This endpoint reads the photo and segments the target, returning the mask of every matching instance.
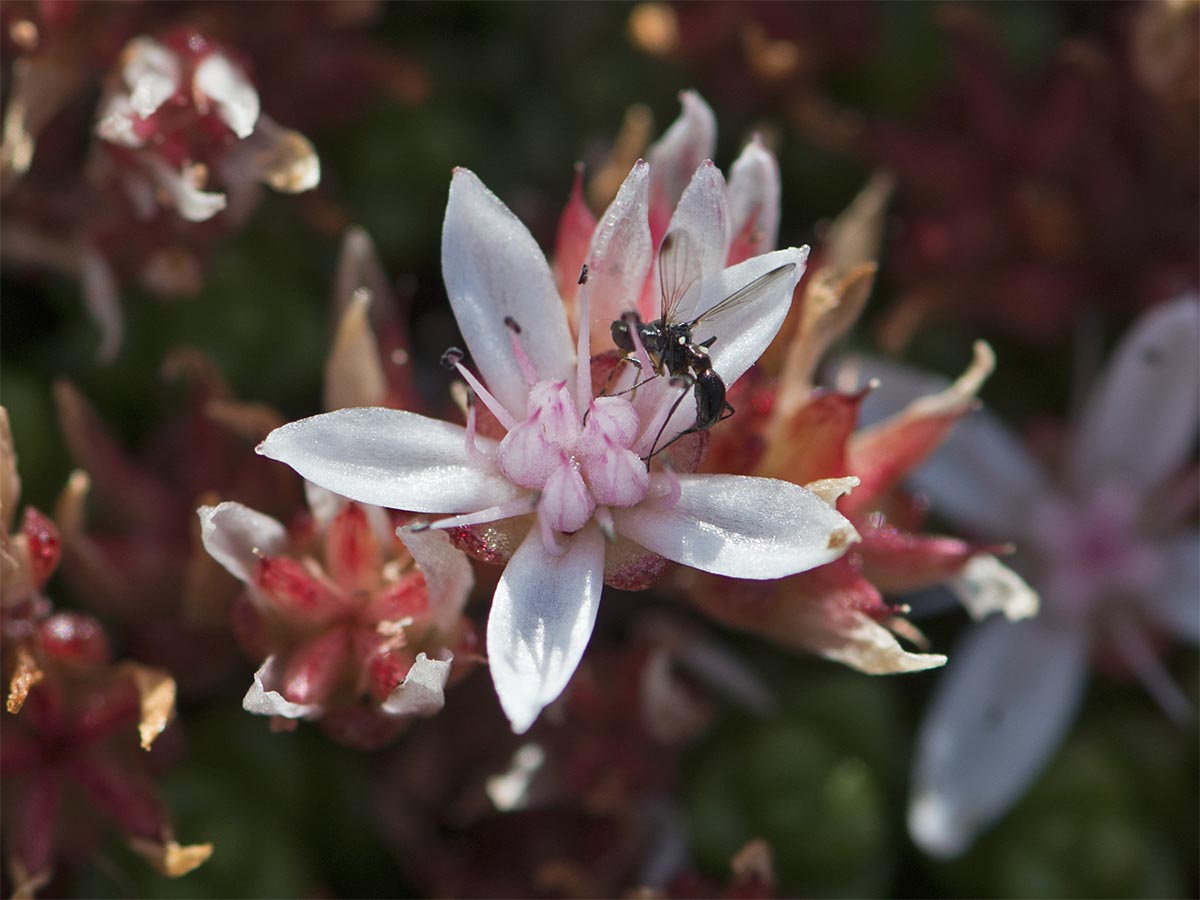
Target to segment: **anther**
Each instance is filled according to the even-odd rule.
[[[516,322],[514,318],[510,316],[506,316],[503,321],[505,326],[519,336],[522,332],[520,325]]]
[[[440,363],[443,367],[453,370],[461,363],[465,356],[465,352],[456,347],[449,347],[442,355],[440,359]]]
[[[582,285],[587,284],[589,273],[589,267],[585,262],[582,266],[579,278],[577,284]]]

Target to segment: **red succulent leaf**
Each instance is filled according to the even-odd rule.
[[[934,585],[958,574],[971,557],[980,552],[997,552],[1001,547],[983,547],[950,537],[909,533],[883,523],[858,526],[863,541],[855,548],[861,558],[863,575],[884,593],[900,593]]]
[[[42,649],[48,659],[54,662],[80,666],[99,666],[109,661],[111,654],[108,639],[99,621],[85,613],[63,612],[50,616],[39,624],[39,635]]]
[[[860,478],[860,484],[839,502],[839,510],[851,520],[871,509],[883,494],[895,486],[910,471],[926,459],[943,441],[951,428],[967,410],[961,409],[952,413],[924,416],[899,416],[856,435],[849,448],[849,473]]]
[[[235,638],[239,646],[250,660],[263,660],[272,653],[271,639],[265,618],[259,608],[245,592],[237,596],[233,602],[230,612],[231,627]]]
[[[817,392],[809,402],[780,423],[780,432],[769,444],[768,453],[759,466],[759,474],[786,479],[798,484],[804,484],[821,479],[862,474],[847,460],[847,445],[858,421],[859,411],[865,393],[845,394],[834,392]],[[860,485],[852,494],[857,495],[863,489]],[[845,499],[841,506],[845,513]]]
[[[332,586],[312,574],[304,565],[288,557],[264,557],[260,563],[255,582],[283,617],[311,624],[325,624],[345,610],[345,598]]]
[[[126,726],[131,726],[138,721],[140,712],[139,697],[133,682],[127,678],[118,678],[93,686],[78,702],[72,725],[74,739],[82,743],[99,740]]]
[[[348,591],[366,590],[379,580],[383,557],[381,549],[362,506],[351,501],[345,505],[331,521],[326,536],[326,564],[331,575],[338,584]]]
[[[429,599],[427,586],[423,573],[414,568],[399,580],[371,598],[364,613],[364,619],[369,622],[394,621],[409,617],[418,619],[426,615],[429,609]]]
[[[385,647],[372,656],[368,665],[369,687],[372,696],[379,702],[384,701],[406,677],[415,660],[415,654],[406,647]]]
[[[582,265],[585,261],[597,220],[584,199],[582,165],[576,171],[570,196],[558,223],[555,246],[555,272],[560,293],[564,297],[574,296]]]
[[[120,767],[113,761],[94,755],[76,756],[70,763],[70,770],[79,784],[101,809],[113,818],[121,829],[128,834],[148,838],[158,838],[167,826],[165,811],[153,787],[140,773]]]
[[[58,813],[62,797],[62,782],[60,774],[54,767],[47,767],[34,773],[22,784],[5,790],[13,790],[16,797],[13,812],[6,816],[5,828],[11,828],[8,837],[14,848],[14,855],[27,873],[34,874],[49,870],[53,864],[54,854],[53,849]]]
[[[282,693],[286,699],[294,703],[309,704],[322,703],[337,688],[345,671],[345,665],[351,649],[351,633],[347,626],[339,626],[322,633],[297,647],[291,655],[284,672]]]
[[[21,530],[26,537],[31,569],[35,586],[40,589],[44,586],[57,566],[61,551],[61,544],[58,530],[53,521],[31,505],[25,509]]]

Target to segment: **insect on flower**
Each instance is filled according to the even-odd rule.
[[[634,365],[642,372],[649,368],[656,374],[645,379],[669,375],[673,383],[684,387],[645,458],[647,462],[683,436],[705,430],[734,414],[735,410],[726,400],[726,383],[713,367],[708,351],[717,338],[714,334],[701,341],[696,341],[696,333],[769,291],[782,279],[791,276],[795,264],[785,264],[763,274],[742,288],[730,294],[690,320],[680,321],[681,300],[697,285],[699,269],[691,263],[693,248],[687,232],[674,230],[664,237],[659,256],[659,274],[662,303],[660,319],[644,324],[635,310],[628,311],[610,326],[614,344],[627,355],[622,360]],[[695,423],[660,447],[658,441],[675,411],[693,387],[696,407]],[[586,282],[586,267],[579,283]]]

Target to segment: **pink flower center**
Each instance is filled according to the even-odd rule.
[[[591,519],[598,506],[630,507],[645,498],[650,478],[644,462],[631,449],[640,429],[639,416],[630,402],[623,397],[603,396],[591,400],[581,422],[572,393],[563,381],[540,381],[531,387],[524,419],[515,425],[500,443],[497,461],[504,476],[524,488],[540,491],[537,509],[543,523],[559,533],[570,533],[580,529]]]
[[[1153,589],[1161,570],[1162,562],[1155,546],[1140,533],[1136,498],[1120,486],[1109,485],[1084,498],[1048,497],[1034,513],[1034,532],[1038,539],[1041,561],[1046,568],[1044,601],[1048,613],[1076,616],[1094,613],[1099,605],[1110,599],[1146,594]]]

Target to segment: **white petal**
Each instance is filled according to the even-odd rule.
[[[795,265],[791,276],[780,280],[773,287],[738,308],[736,312],[720,317],[712,326],[702,323],[692,335],[697,342],[716,336],[716,341],[710,351],[713,366],[728,386],[733,384],[761,355],[776,335],[790,307],[795,286],[805,269],[809,247],[783,249],[758,256],[726,269],[705,281],[694,308],[699,312],[705,311],[762,276],[784,265]]]
[[[705,160],[696,170],[671,218],[667,234],[675,234],[681,248],[677,255],[687,254],[678,261],[680,287],[700,284],[701,279],[715,275],[724,268],[729,245],[729,213],[727,205],[725,180],[721,172],[710,160]],[[708,307],[696,308],[693,304],[700,301],[702,292],[697,290],[684,296],[675,310],[678,320],[689,320]]]
[[[716,123],[714,114],[705,101],[695,91],[683,91],[679,97],[683,108],[680,116],[648,151],[647,156],[650,166],[651,188],[651,201],[656,208],[663,206],[668,212],[677,204],[696,168],[702,161],[713,157],[716,143]]]
[[[976,535],[1007,542],[1027,532],[1029,504],[1050,489],[1045,471],[1001,420],[986,410],[975,410],[958,422],[936,452],[909,477],[909,485],[927,496],[938,514]],[[947,379],[875,357],[843,360],[834,379],[840,390],[853,391],[877,379],[877,387],[865,398],[862,419],[865,426],[897,414],[919,399],[942,392],[952,383]]]
[[[190,222],[205,222],[224,209],[227,204],[225,195],[218,192],[208,192],[200,190],[197,184],[202,169],[194,167],[176,171],[160,158],[156,156],[148,159],[149,166],[159,185],[165,190],[172,204],[181,217]]]
[[[1116,348],[1112,359],[1090,395],[1076,434],[1070,475],[1078,486],[1084,486],[1110,479],[1144,489],[1157,486],[1186,462],[1200,424],[1200,301],[1191,295],[1160,306],[1145,314]]]
[[[425,579],[429,601],[429,607],[434,624],[447,632],[458,622],[474,584],[474,573],[467,556],[453,545],[448,535],[442,531],[414,531],[397,530],[397,535],[409,551]]]
[[[395,716],[430,716],[441,710],[445,704],[444,689],[450,673],[452,659],[431,659],[423,652],[417,655],[416,659],[405,678],[380,705],[383,712]]]
[[[791,272],[728,314],[720,316],[714,322],[702,322],[693,332],[694,341],[699,342],[715,336],[716,340],[709,351],[714,369],[727,386],[731,385],[755,362],[774,338],[788,312],[797,281],[803,273],[808,254],[808,247],[781,250],[749,259],[706,279],[701,288],[689,295],[687,306],[691,310],[706,310],[777,268],[787,265],[796,266]],[[673,415],[660,443],[667,441],[691,426],[695,420],[695,402],[685,399]],[[659,413],[665,414],[663,407],[674,403],[680,392],[663,384],[659,389]],[[649,413],[645,420],[652,421],[656,413]]]
[[[678,502],[666,509],[656,509],[654,499],[627,510],[611,510],[617,532],[663,557],[704,571],[745,579],[775,579],[824,564],[841,556],[859,537],[852,525],[818,496],[794,484],[772,479],[725,475],[653,476],[650,497],[659,496],[666,478],[676,476],[680,491]]]
[[[614,199],[597,224],[586,259],[589,267],[588,296],[592,321],[591,338],[593,354],[612,348],[609,324],[619,318],[624,311],[636,309],[651,265],[652,252],[648,216],[648,166],[640,161],[631,170]]]
[[[452,179],[443,230],[442,265],[447,292],[474,366],[481,372],[487,387],[516,418],[524,418],[528,387],[513,352],[510,331],[503,322],[509,316],[522,328],[521,341],[541,380],[568,378],[573,370],[575,354],[564,307],[556,291],[552,273],[532,235],[510,210],[469,171],[457,168]]]
[[[277,689],[282,674],[276,658],[273,654],[267,658],[254,676],[253,684],[243,699],[243,710],[257,715],[278,716],[291,719],[309,718],[319,715],[324,707],[320,704],[300,704],[286,700]]]
[[[1039,609],[1039,598],[1037,592],[1015,572],[992,555],[982,554],[971,558],[959,574],[947,583],[973,619],[982,619],[995,612],[1000,612],[1011,622],[1036,616]]]
[[[916,844],[932,855],[949,858],[965,850],[982,829],[1004,814],[1048,762],[1069,727],[1082,695],[1085,681],[1087,644],[1083,629],[1056,628],[1037,619],[1013,624],[996,617],[974,628],[952,657],[919,734],[912,795],[908,813],[909,830]]]
[[[730,170],[729,193],[730,233],[735,239],[751,226],[751,256],[773,250],[778,237],[781,188],[778,164],[774,156],[756,135],[746,146]]]
[[[234,65],[221,53],[210,53],[197,67],[193,79],[194,88],[214,102],[219,116],[225,122],[238,138],[244,139],[252,133],[260,113],[260,102],[257,92],[242,70]]]
[[[349,408],[311,417],[275,429],[256,450],[261,454],[285,463],[315,484],[359,502],[416,512],[439,513],[473,512],[515,497],[521,491],[498,474],[489,464],[478,462],[467,453],[464,428],[408,412],[382,408]],[[492,449],[496,443],[477,437],[479,449]]]
[[[180,69],[178,56],[158,42],[144,36],[133,39],[123,50],[124,66],[122,76],[129,91],[130,105],[137,114],[144,118],[151,115],[178,90],[180,81]]]
[[[201,538],[206,551],[228,571],[243,582],[252,582],[258,565],[259,554],[277,555],[287,545],[287,532],[283,525],[272,517],[235,502],[223,502],[216,506],[201,506],[197,511],[201,524]]]
[[[1193,643],[1200,643],[1200,533],[1192,531],[1170,539],[1163,548],[1164,560],[1163,575],[1155,591],[1146,597],[1146,607],[1158,624],[1170,630],[1177,638]]]
[[[511,558],[497,587],[487,625],[487,654],[497,694],[515,733],[526,732],[544,707],[560,695],[576,669],[591,636],[601,592],[604,560],[604,540],[598,528],[590,525],[567,540],[567,549],[560,557],[547,554],[536,525]]]
[[[121,93],[111,93],[103,97],[98,108],[95,132],[100,138],[108,142],[128,147],[138,147],[143,145],[144,141],[136,132],[134,127],[137,114],[127,94]]]

